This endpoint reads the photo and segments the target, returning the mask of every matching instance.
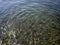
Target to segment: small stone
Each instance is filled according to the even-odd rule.
[[[4,31],[6,31],[6,28],[4,28]]]
[[[3,29],[3,27],[0,28]]]

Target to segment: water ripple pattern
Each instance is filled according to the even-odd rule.
[[[59,37],[60,34],[60,5],[59,7],[60,3],[60,0],[56,1],[58,0],[0,0],[0,44],[3,45],[19,45],[17,44],[22,45],[50,45],[48,44],[53,45],[59,45],[60,43],[59,44],[60,38],[59,39],[60,35]]]

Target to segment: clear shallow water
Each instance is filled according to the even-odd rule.
[[[0,19],[4,18],[7,15],[9,16],[7,13],[13,13],[14,12],[15,14],[14,13],[12,17],[14,17],[16,14],[18,14],[19,12],[22,12],[23,10],[30,9],[31,7],[34,8],[34,7],[39,7],[40,8],[40,7],[50,8],[50,9],[53,9],[60,12],[60,6],[59,5],[60,5],[60,1],[59,0],[46,0],[46,1],[45,0],[0,0]],[[18,12],[18,13],[15,13],[15,12]],[[43,9],[43,8],[42,8]],[[16,9],[16,10],[15,10]],[[10,16],[11,16],[11,15]]]
[[[48,9],[50,8],[50,9],[55,10],[55,11],[60,10],[59,4],[60,5],[60,3],[59,3],[60,1],[58,0],[58,1],[56,0],[55,2],[54,0],[46,0],[46,1],[45,0],[0,0],[0,19],[1,19],[7,16],[7,15],[8,19],[12,18],[21,12],[23,16],[25,10],[28,10],[31,9],[31,10],[35,10],[37,13],[39,9],[39,12],[40,12],[40,7],[42,10],[45,10],[45,9],[43,9],[43,8],[48,8]],[[35,7],[38,8],[38,9],[35,9]],[[42,7],[44,7],[42,8]]]
[[[7,34],[7,37],[8,37],[12,35],[14,36],[14,38],[15,39],[17,40],[14,40],[15,41],[18,41],[16,42],[15,43],[19,42],[20,39],[18,39],[22,37],[22,39],[24,41],[25,41],[25,37],[24,39],[25,34],[27,33],[28,35],[26,35],[26,40],[27,38],[27,36],[31,36],[29,35],[32,33],[30,31],[36,29],[35,31],[39,33],[40,34],[42,34],[42,37],[41,35],[42,39],[45,39],[49,37],[45,37],[44,34],[46,34],[47,35],[49,31],[52,33],[51,36],[52,34],[56,37],[55,35],[58,35],[57,39],[58,37],[57,41],[59,38],[58,39],[59,35],[56,33],[60,32],[59,30],[60,28],[59,29],[60,25],[60,21],[59,23],[60,19],[60,10],[59,12],[60,8],[60,5],[59,7],[60,3],[59,4],[60,1],[58,0],[59,1],[55,0],[0,0],[0,35],[1,33],[0,38],[3,39],[1,40],[6,39],[4,40],[3,42],[7,40],[8,38],[7,39],[4,38],[7,38],[5,37],[3,36]],[[21,32],[21,35],[23,34],[23,38],[22,36],[20,37],[17,37],[20,35],[20,31],[22,30],[23,32],[22,34]],[[16,33],[16,38],[15,37],[14,35],[15,35],[14,31],[18,32]],[[43,40],[42,42],[47,42],[45,41],[49,42],[47,40]],[[41,42],[37,39],[40,38],[41,37],[36,38],[39,42]],[[21,30],[18,30],[20,29],[19,26],[21,26],[21,29]],[[32,30],[31,27],[34,27]],[[30,34],[28,34],[28,32],[30,32]],[[37,42],[35,45],[38,44]],[[11,41],[13,41],[12,38]],[[48,32],[46,31],[49,30]],[[31,37],[28,39],[29,40]],[[24,31],[26,31],[26,33],[25,32]],[[35,35],[37,36],[37,34]],[[52,42],[51,44],[53,44]],[[42,32],[39,32],[40,31]],[[18,33],[18,36],[17,34]],[[53,36],[52,37],[53,39]],[[10,37],[9,39],[10,40]]]
[[[60,10],[60,6],[59,6],[60,5],[60,1],[59,0],[46,0],[46,1],[45,0],[0,0],[0,18],[6,15],[3,14],[8,11],[7,10],[8,10],[15,5],[15,6],[20,5],[21,8],[23,8],[25,6],[26,9],[26,4],[27,6],[36,6],[37,4],[39,7],[41,4],[42,6],[46,6],[46,7],[52,8],[56,10]],[[21,7],[22,6],[22,7]],[[6,10],[6,11],[5,11]]]

